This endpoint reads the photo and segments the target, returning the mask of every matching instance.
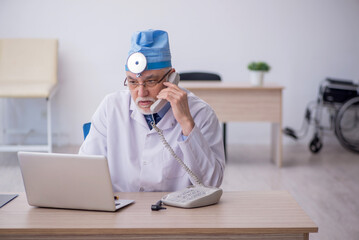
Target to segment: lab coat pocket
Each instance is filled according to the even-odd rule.
[[[183,177],[185,173],[185,171],[177,161],[166,148],[165,148],[163,152],[163,167],[164,175],[166,179],[172,179],[176,178]],[[181,160],[183,159],[183,155],[181,151],[176,151],[176,149],[174,149],[177,155]]]

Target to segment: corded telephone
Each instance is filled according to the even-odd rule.
[[[164,204],[172,206],[186,208],[190,208],[201,207],[210,205],[215,204],[220,200],[223,190],[219,188],[214,187],[210,187],[204,186],[198,178],[188,167],[175,153],[171,147],[166,140],[161,129],[159,129],[156,125],[154,120],[152,123],[152,126],[158,133],[162,142],[166,148],[177,161],[186,171],[190,176],[196,183],[194,186],[190,186],[185,189],[168,194],[164,196],[161,200]],[[164,99],[160,99],[155,102],[150,108],[152,114],[157,112],[168,102]],[[178,85],[180,78],[178,73],[174,72],[169,77],[168,81]],[[155,118],[152,116],[153,120]]]
[[[164,99],[160,99],[155,102],[155,103],[151,105],[150,109],[152,113],[156,113],[161,110],[163,106],[167,103],[167,100]],[[174,83],[174,84],[178,85],[180,78],[179,74],[175,72],[172,72],[168,79],[168,82]]]

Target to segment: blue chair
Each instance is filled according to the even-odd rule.
[[[83,124],[83,130],[84,140],[85,140],[90,130],[91,124],[91,122],[90,122]]]

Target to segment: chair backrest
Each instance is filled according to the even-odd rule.
[[[90,130],[91,124],[91,122],[90,122],[83,124],[83,130],[84,140],[85,140]]]
[[[12,83],[57,83],[57,57],[58,41],[55,39],[0,39],[0,82],[7,83],[11,82]]]
[[[184,73],[180,73],[180,80],[183,81],[197,81],[201,80],[210,81],[221,81],[221,77],[218,74],[205,72],[182,72]]]

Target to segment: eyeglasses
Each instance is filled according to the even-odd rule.
[[[131,80],[133,79],[128,80],[127,77],[125,78],[124,82],[124,86],[128,86],[129,88],[133,89],[141,85],[144,87],[153,87],[164,80],[167,75],[169,74],[172,69],[171,69],[159,80],[149,80],[145,81],[142,83],[140,83],[136,80]]]

